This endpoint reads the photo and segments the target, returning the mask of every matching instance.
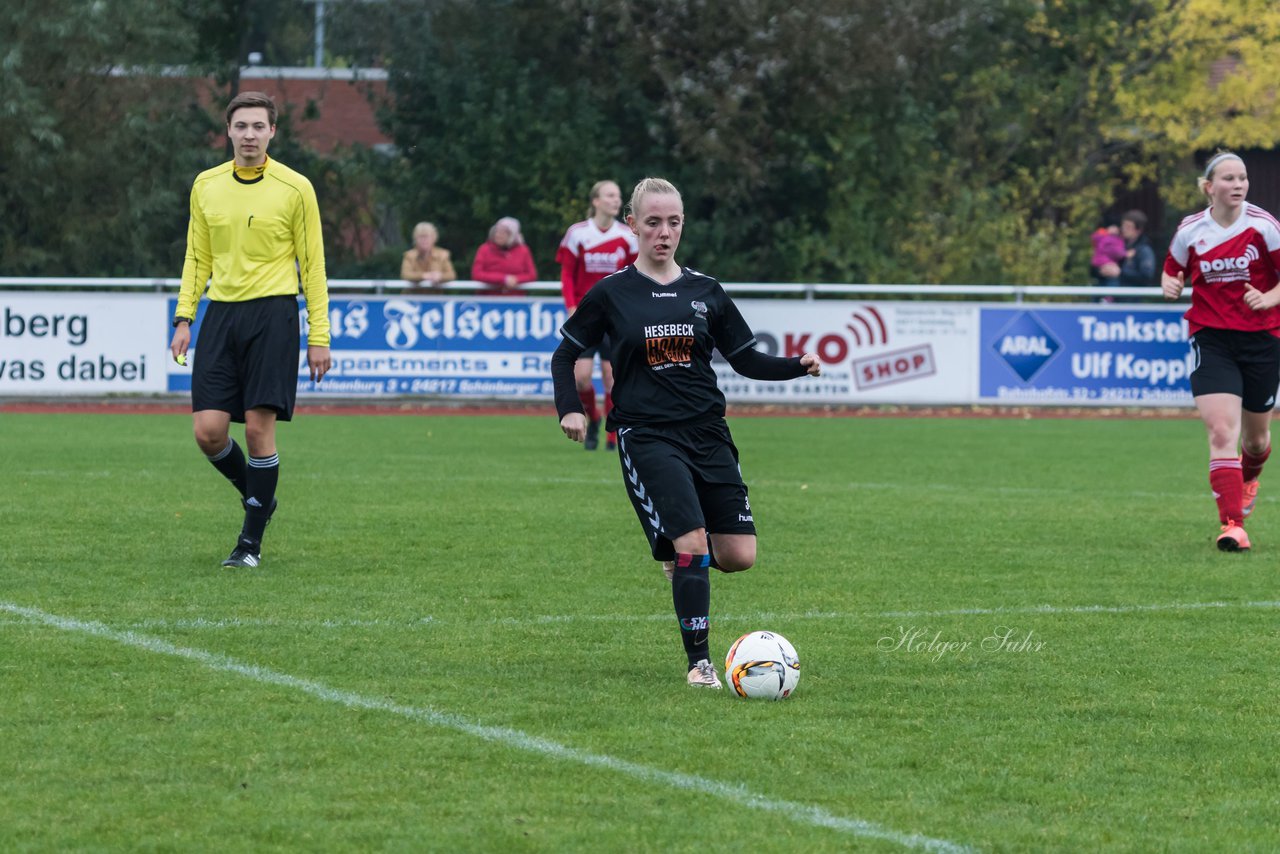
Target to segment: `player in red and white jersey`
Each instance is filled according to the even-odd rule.
[[[562,266],[561,281],[565,304],[571,316],[590,288],[603,278],[623,269],[635,261],[638,253],[638,242],[633,231],[617,219],[622,203],[620,188],[614,181],[598,181],[591,189],[588,218],[569,227],[558,248],[556,259]],[[584,449],[595,450],[598,446],[598,434],[602,417],[606,419],[612,406],[613,377],[610,341],[606,336],[599,346],[583,351],[575,366],[575,380],[580,400],[589,420]],[[601,361],[601,372],[605,395],[603,414],[597,409],[591,372],[597,353]],[[608,432],[606,449],[614,450],[616,446],[615,434]]]
[[[1280,223],[1268,212],[1245,201],[1249,183],[1244,161],[1232,152],[1220,152],[1210,160],[1199,182],[1211,205],[1205,210],[1185,218],[1174,235],[1164,267],[1162,286],[1166,299],[1178,299],[1189,277],[1193,289],[1190,309],[1185,313],[1196,364],[1190,379],[1196,406],[1208,433],[1210,454],[1209,477],[1222,525],[1217,544],[1222,551],[1244,551],[1251,546],[1242,524],[1255,507],[1260,473],[1270,453],[1270,424],[1280,378],[1280,263]]]

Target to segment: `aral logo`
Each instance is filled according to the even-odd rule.
[[[998,354],[1023,381],[1028,381],[1044,367],[1061,348],[1060,342],[1029,312],[1021,312],[1002,330],[992,345]]]

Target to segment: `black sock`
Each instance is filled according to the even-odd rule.
[[[227,478],[243,497],[246,495],[247,482],[246,459],[240,447],[233,439],[229,438],[227,447],[214,456],[206,457],[216,469]]]
[[[245,519],[241,537],[256,544],[260,544],[275,498],[279,469],[278,455],[274,454],[268,457],[250,457],[248,464],[247,489],[245,501]]]
[[[672,582],[673,602],[681,630],[682,641],[688,658],[690,670],[700,660],[709,659],[709,611],[710,601],[709,556],[678,553],[675,557],[675,568]]]

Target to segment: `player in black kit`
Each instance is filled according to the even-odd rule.
[[[676,264],[675,257],[685,219],[680,191],[663,179],[648,177],[634,187],[626,221],[640,239],[637,262],[595,284],[560,330],[563,339],[551,360],[556,402],[562,430],[573,441],[583,442],[588,427],[574,383],[573,367],[578,355],[608,335],[612,343],[614,372],[613,405],[607,429],[616,431],[625,486],[656,558],[672,580],[673,600],[688,661],[688,685],[718,689],[722,686],[709,656],[710,565],[728,573],[750,569],[756,558],[756,534],[746,488],[738,464],[738,453],[724,419],[726,404],[710,362],[717,348],[739,374],[758,380],[781,380],[820,374],[820,363],[814,353],[791,359],[769,356],[754,349],[757,339],[717,280]]]

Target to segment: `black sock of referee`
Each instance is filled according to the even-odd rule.
[[[681,636],[691,670],[699,660],[709,659],[709,613],[710,601],[709,556],[679,553],[675,557],[675,567],[672,581],[673,601],[681,630]]]
[[[279,462],[277,453],[266,457],[250,457],[248,463],[247,490],[245,500],[245,518],[241,538],[260,545],[275,496],[279,472]]]
[[[243,498],[246,494],[247,468],[245,455],[234,439],[229,437],[227,446],[218,454],[206,457],[215,468],[234,485]]]

